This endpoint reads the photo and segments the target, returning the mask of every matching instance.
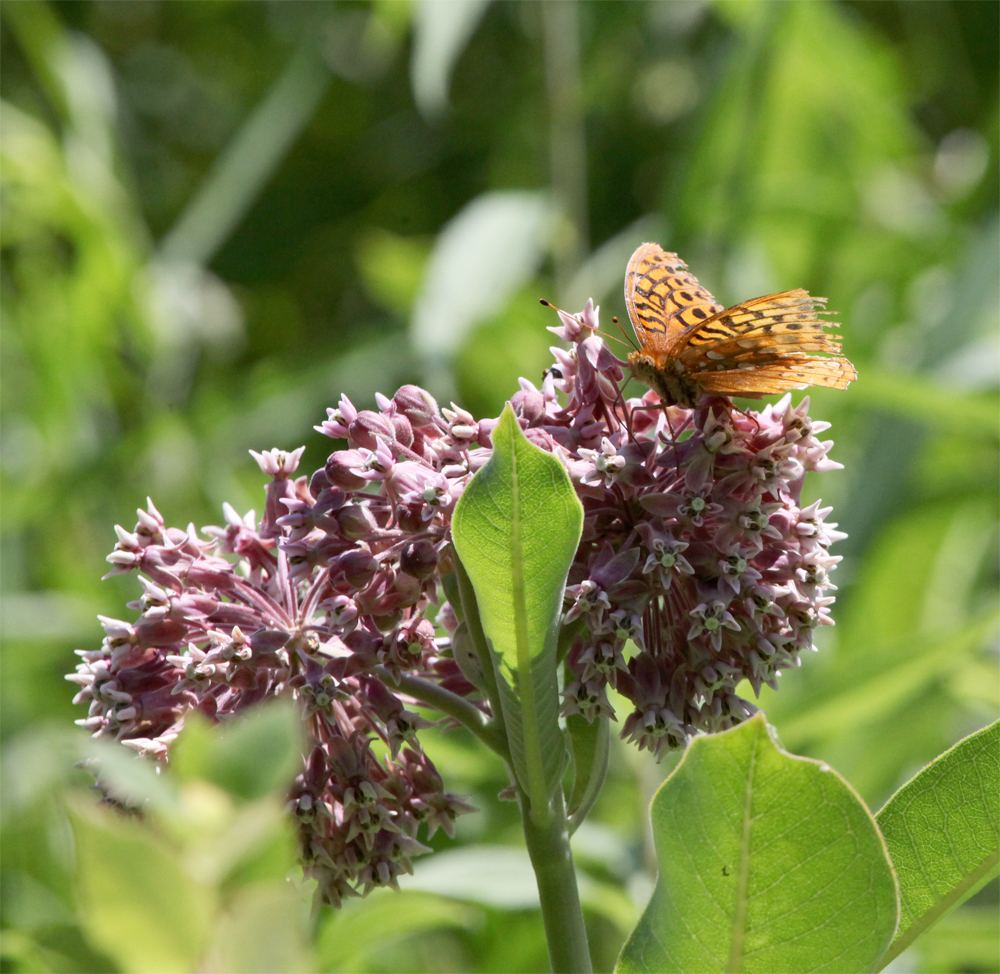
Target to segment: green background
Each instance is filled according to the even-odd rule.
[[[345,391],[360,408],[411,380],[481,416],[497,416],[521,374],[539,383],[553,341],[539,296],[577,310],[588,296],[624,319],[621,281],[630,250],[647,238],[677,252],[724,304],[795,286],[829,297],[860,379],[845,392],[816,391],[811,416],[829,422],[843,470],[809,477],[807,495],[831,504],[848,540],[838,544],[836,627],[817,634],[818,651],[762,701],[786,748],[832,764],[875,809],[922,764],[996,715],[998,379],[997,3],[989,2],[486,3],[46,2],[8,0],[0,11],[2,214],[2,510],[4,810],[4,970],[117,970],[89,937],[60,806],[65,774],[22,756],[82,715],[71,705],[73,649],[100,645],[96,613],[129,618],[135,579],[101,581],[116,522],[130,529],[147,493],[172,525],[221,523],[221,503],[262,510],[262,476],[246,450],[307,445],[304,473],[322,465],[331,443],[311,430]],[[539,970],[546,964],[541,926],[515,852],[487,891],[479,881],[497,845],[520,845],[515,808],[494,798],[507,781],[498,760],[457,733],[428,738],[450,790],[469,795],[483,811],[460,820],[457,841],[435,836],[436,864],[399,900],[377,896],[317,922],[309,966],[318,970],[398,971]],[[609,779],[591,821],[574,838],[597,967],[607,970],[652,887],[653,852],[641,826],[649,798],[668,768],[616,745]],[[895,961],[895,971],[996,971],[995,882]],[[468,235],[450,263],[434,262],[460,228]]]

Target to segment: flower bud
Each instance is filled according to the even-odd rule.
[[[346,490],[357,490],[362,488],[366,485],[367,481],[357,475],[355,471],[363,466],[363,460],[360,454],[355,450],[336,451],[328,458],[325,469],[325,475],[333,485]]]
[[[323,468],[320,468],[314,472],[309,482],[309,490],[313,497],[318,498],[320,494],[332,487],[333,485]]]
[[[382,437],[388,444],[395,440],[395,432],[391,421],[382,414],[368,410],[362,410],[349,428],[349,436],[352,444],[373,451],[377,449],[376,437]]]
[[[393,400],[401,414],[407,418],[414,428],[430,427],[440,415],[436,401],[427,391],[415,385],[409,384],[401,387],[396,393]]]
[[[434,575],[438,562],[437,552],[434,545],[428,541],[420,541],[407,545],[403,550],[400,557],[400,567],[402,571],[411,576],[424,581]]]
[[[450,602],[444,602],[440,607],[437,614],[436,621],[450,635],[453,637],[460,623],[455,611]]]
[[[372,618],[376,628],[383,632],[390,632],[398,626],[402,622],[404,615],[402,608],[383,614],[374,614]]]
[[[379,564],[370,552],[364,549],[354,549],[339,556],[331,562],[331,569],[342,572],[349,583],[356,588],[361,588],[368,584],[374,576]]]
[[[535,427],[525,430],[525,437],[533,444],[550,453],[555,453],[556,442],[550,433],[543,429]]]
[[[477,442],[480,447],[488,450],[492,448],[492,433],[500,421],[496,419],[486,419],[479,422],[479,430]]]
[[[391,421],[394,431],[395,441],[406,448],[412,447],[414,439],[413,429],[411,424],[407,417],[401,414],[398,414],[391,417]]]
[[[531,390],[522,390],[513,395],[510,401],[516,415],[525,419],[529,425],[534,424],[545,416],[545,401],[541,393]]]
[[[365,506],[354,504],[348,504],[337,512],[335,516],[341,533],[346,540],[364,540],[369,538],[377,532],[377,525],[373,516]]]
[[[425,506],[421,503],[414,502],[397,506],[395,510],[395,520],[399,529],[408,533],[417,533],[426,527],[426,522],[422,516]]]

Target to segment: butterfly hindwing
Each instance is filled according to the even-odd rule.
[[[691,376],[705,392],[754,398],[763,395],[778,394],[811,386],[821,386],[837,389],[844,389],[858,376],[854,368],[845,358],[824,358],[803,355],[783,358],[756,366],[695,374]]]
[[[743,302],[718,314],[699,328],[691,329],[677,342],[676,355],[690,373],[712,372],[774,362],[779,359],[816,352],[832,355],[840,355],[840,338],[823,330],[834,323],[820,319],[826,299],[812,297],[801,288]]]

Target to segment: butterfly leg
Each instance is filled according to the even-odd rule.
[[[635,442],[635,438],[631,423],[632,415],[638,411],[650,411],[663,409],[665,413],[665,405],[662,403],[654,405],[644,405],[632,407],[631,411],[626,411],[627,421],[627,426],[631,440]]]
[[[615,407],[621,406],[621,415],[619,415],[616,407],[612,411],[619,430],[624,424],[630,442],[635,442],[635,437],[631,421],[631,414],[627,406],[620,388],[616,387],[616,396],[614,402]],[[602,399],[602,406],[605,410],[607,420],[607,410]],[[608,424],[610,430],[610,421]]]
[[[677,451],[677,437],[673,429],[668,410],[665,404],[663,407],[665,420],[670,434],[671,442],[675,460],[675,470],[679,470],[679,457]]]
[[[732,409],[741,414],[751,421],[754,424],[757,434],[760,430],[760,426],[757,418],[750,413],[740,408],[730,400],[729,404]]]

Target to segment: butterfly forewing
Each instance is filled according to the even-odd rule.
[[[667,354],[670,347],[686,332],[724,309],[687,269],[687,265],[675,254],[664,251],[658,244],[644,243],[636,250],[628,265],[625,281],[625,295],[628,313],[643,351],[654,356]]]

